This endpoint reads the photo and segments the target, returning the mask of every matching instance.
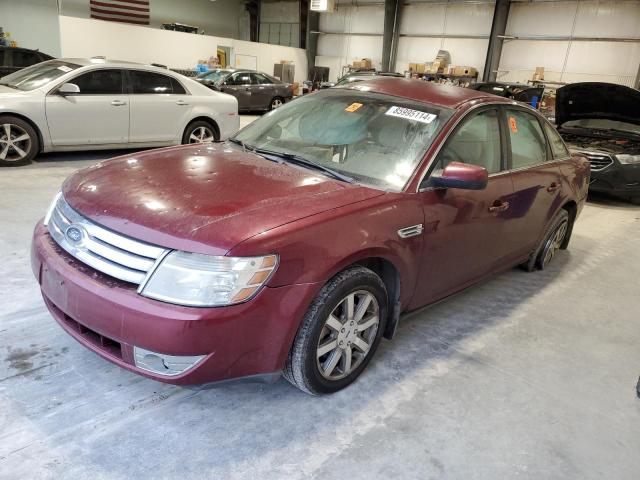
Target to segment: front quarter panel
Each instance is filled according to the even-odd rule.
[[[6,95],[0,95],[0,115],[16,115],[29,119],[37,128],[41,136],[42,143],[41,147],[45,152],[50,148],[51,144],[48,126],[46,121],[45,104],[45,95],[43,91],[39,90]]]
[[[332,210],[284,225],[255,236],[234,247],[227,255],[234,256],[246,256],[277,253],[280,259],[279,267],[269,283],[269,287],[319,282],[319,288],[338,272],[355,263],[371,257],[379,257],[391,262],[399,272],[401,284],[401,303],[406,306],[412,297],[418,272],[416,268],[422,248],[422,239],[420,235],[403,239],[398,234],[398,230],[410,226],[423,224],[424,215],[421,203],[417,195],[388,193],[378,197]]]

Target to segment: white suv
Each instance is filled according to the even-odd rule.
[[[195,81],[166,69],[121,61],[108,61],[103,58],[86,59],[59,59],[47,61],[21,70],[0,79],[0,165],[20,165],[28,163],[40,152],[164,146],[225,140],[239,129],[238,103],[233,96],[213,91]]]

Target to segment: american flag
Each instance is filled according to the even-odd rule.
[[[90,12],[91,18],[110,21],[145,25],[149,25],[149,0],[90,0]]]

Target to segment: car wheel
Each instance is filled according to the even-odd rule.
[[[372,271],[363,267],[354,267],[338,274],[325,285],[310,306],[297,333],[283,372],[286,379],[301,390],[314,395],[336,392],[352,383],[363,371],[375,353],[385,327],[387,311],[387,293],[383,281]]]
[[[25,121],[19,118],[11,116],[0,116],[0,166],[17,166],[29,164],[39,151],[39,141],[37,133],[31,125]]]
[[[271,101],[269,109],[272,110],[278,108],[284,104],[284,99],[280,97],[274,97]]]
[[[219,135],[214,127],[209,123],[205,121],[195,121],[188,125],[184,133],[182,141],[183,144],[210,143],[219,141]]]
[[[528,261],[520,265],[526,271],[531,272],[537,269],[544,270],[556,254],[557,250],[566,248],[567,235],[570,235],[569,222],[569,217],[568,213],[565,209],[561,209],[556,215],[546,233],[542,241],[535,251],[531,256]]]

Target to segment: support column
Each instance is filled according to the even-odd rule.
[[[397,47],[399,32],[400,12],[403,0],[385,0],[384,9],[385,7],[384,20],[383,42],[382,59],[382,64],[381,69],[386,72],[395,70],[395,62],[397,51]]]
[[[485,82],[496,81],[504,39],[499,37],[505,35],[510,7],[510,0],[496,0],[489,42],[482,80]]]

